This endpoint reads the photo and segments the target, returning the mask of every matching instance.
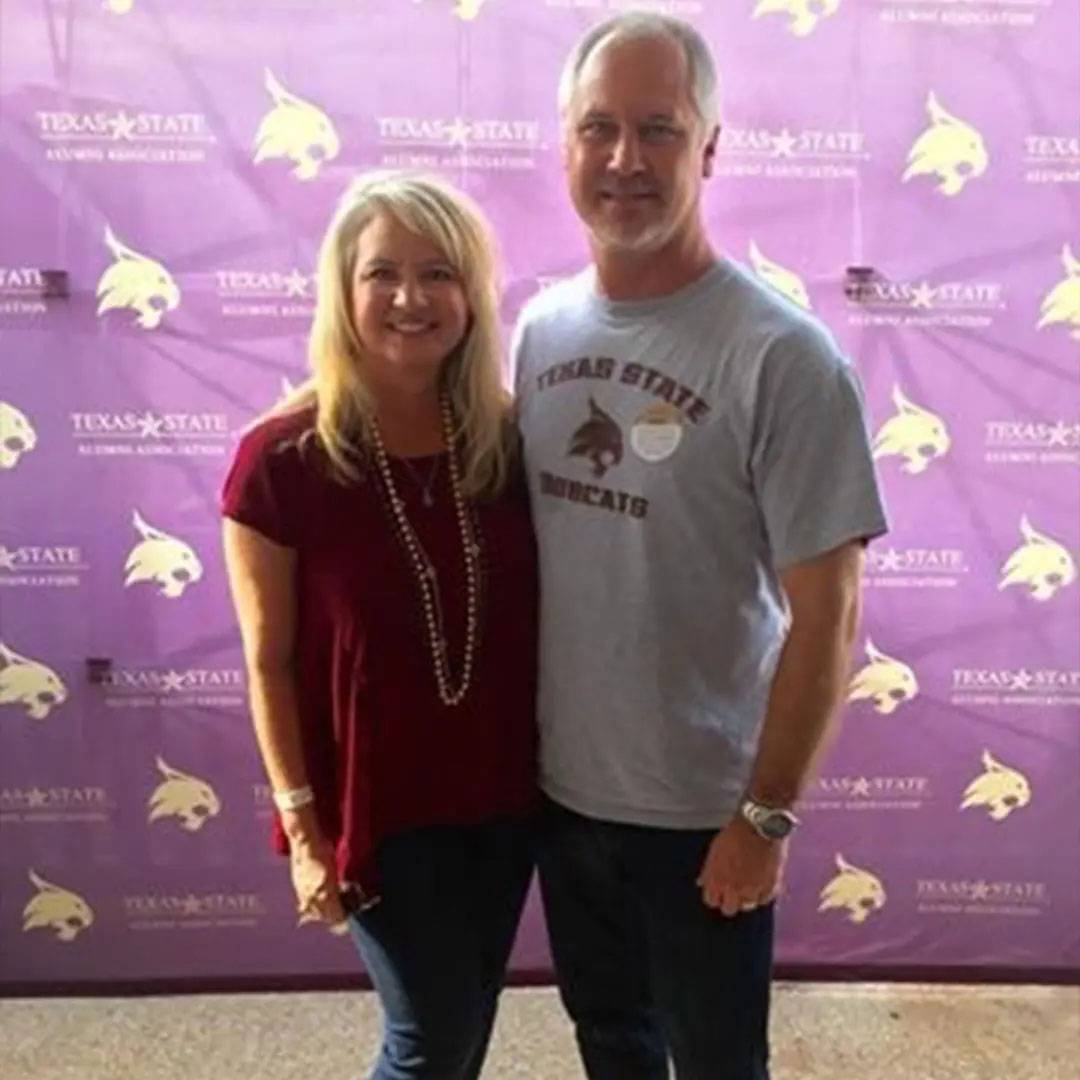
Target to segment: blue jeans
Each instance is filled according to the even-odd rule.
[[[384,1010],[383,1045],[371,1080],[476,1080],[486,1052],[503,978],[534,864],[535,823],[506,821],[465,827],[440,826],[410,831],[382,841],[376,857],[383,899],[372,908],[348,915],[349,929]]]
[[[581,1057],[589,1080],[666,1080],[670,1054],[678,1080],[768,1080],[768,1015],[773,932],[773,905],[728,918],[705,906],[696,881],[715,830],[674,830],[624,825],[586,818],[548,801],[541,829],[539,859],[541,890],[563,1004],[574,1023]]]

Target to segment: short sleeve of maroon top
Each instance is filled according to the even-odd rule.
[[[473,504],[481,542],[481,602],[479,643],[470,690],[461,705],[447,706],[439,700],[417,583],[389,517],[380,480],[372,474],[359,484],[343,485],[330,475],[324,454],[309,433],[315,416],[311,410],[266,419],[243,436],[222,489],[222,514],[297,552],[297,693],[307,770],[324,832],[336,842],[340,878],[376,891],[373,855],[381,838],[407,829],[438,824],[468,824],[527,813],[535,804],[535,705],[537,594],[536,556],[525,484],[518,475],[499,497]],[[453,679],[458,679],[465,634],[465,571],[445,456],[390,462],[410,522],[436,570]],[[277,819],[273,837],[278,852],[289,850]],[[424,506],[424,486],[430,487],[435,505]]]

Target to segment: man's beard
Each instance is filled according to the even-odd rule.
[[[657,250],[667,242],[673,231],[673,222],[661,220],[647,224],[635,230],[631,230],[608,226],[604,223],[590,223],[589,231],[595,244],[603,249],[627,253],[642,254]]]

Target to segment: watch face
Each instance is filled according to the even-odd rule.
[[[793,824],[786,815],[776,813],[765,816],[761,822],[761,831],[771,839],[781,839],[787,836],[792,830]]]

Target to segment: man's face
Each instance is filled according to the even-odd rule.
[[[573,204],[598,247],[637,253],[653,251],[701,228],[698,209],[702,179],[709,174],[714,133],[706,132],[692,100],[685,54],[677,41],[664,37],[624,40],[593,51],[580,73],[577,89],[564,118],[563,159]]]

